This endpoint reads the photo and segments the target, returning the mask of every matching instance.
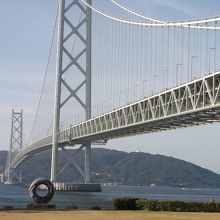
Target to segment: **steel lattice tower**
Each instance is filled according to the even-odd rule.
[[[11,129],[10,144],[10,148],[8,153],[7,164],[7,171],[6,175],[7,175],[8,182],[11,182],[13,175],[16,175],[19,180],[20,182],[21,180],[21,171],[19,177],[14,173],[12,176],[11,163],[12,161],[17,152],[22,149],[23,139],[23,110],[20,111],[22,112],[15,112],[13,108],[12,113]]]
[[[55,100],[54,111],[53,134],[52,154],[51,169],[51,180],[56,182],[57,176],[58,145],[60,126],[60,116],[61,110],[66,104],[70,99],[76,101],[84,109],[85,113],[85,118],[86,120],[91,118],[91,34],[92,16],[91,9],[87,7],[79,0],[59,0],[58,29],[57,61],[56,72],[56,77]],[[91,144],[86,142],[83,146],[85,147],[85,171],[84,175],[85,183],[90,183],[91,181],[90,171],[91,155]],[[74,67],[77,69],[82,78],[81,82],[75,87],[66,80],[64,76],[67,71]],[[73,56],[71,49],[66,47],[67,42],[74,36],[83,44],[83,47],[76,56]],[[75,25],[73,21],[69,17],[72,9],[77,9],[83,15],[83,19],[79,24]],[[62,87],[66,89],[69,93],[62,101]],[[84,89],[85,98],[81,97],[79,91]],[[64,63],[64,56],[69,58],[69,63]],[[84,63],[78,61],[82,57],[84,57]],[[80,28],[84,27],[84,33],[81,33]],[[92,3],[91,0],[87,0],[88,5]]]

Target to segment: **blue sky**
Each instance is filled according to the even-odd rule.
[[[28,137],[34,117],[40,92],[49,50],[54,20],[56,12],[57,0],[22,0],[18,1],[12,0],[2,0],[0,3],[0,26],[1,30],[0,41],[0,98],[1,102],[0,115],[0,150],[8,148],[9,142],[11,111],[12,107],[17,110],[24,109],[24,118],[25,136]],[[218,163],[220,152],[219,134],[220,124],[205,126],[178,130],[129,138],[110,141],[107,145],[108,148],[128,151],[136,151],[137,147],[142,151],[157,154],[161,154],[175,157],[189,161],[214,171],[220,174],[220,167]],[[144,14],[166,20],[208,17],[214,15],[219,15],[220,4],[220,0],[137,0],[128,0],[130,1],[121,0],[119,2]]]

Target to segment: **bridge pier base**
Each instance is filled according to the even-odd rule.
[[[101,184],[96,184],[92,183],[88,184],[70,183],[59,182],[55,182],[53,183],[56,190],[57,191],[66,191],[83,192],[100,192],[102,191],[101,186]]]

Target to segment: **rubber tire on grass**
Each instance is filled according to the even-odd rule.
[[[33,200],[35,203],[42,204],[47,204],[53,198],[55,190],[54,187],[53,183],[49,180],[43,178],[39,178],[39,179],[34,180],[30,186],[29,191],[30,196]],[[48,193],[44,196],[39,196],[37,193],[37,188],[41,185],[43,185],[47,187],[47,189]]]

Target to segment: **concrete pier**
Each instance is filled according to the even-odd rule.
[[[101,186],[101,184],[92,184],[94,183],[88,184],[71,183],[55,182],[53,183],[56,190],[57,191],[67,191],[84,192],[100,192],[102,191]]]
[[[0,174],[0,183],[4,183],[4,174]]]

